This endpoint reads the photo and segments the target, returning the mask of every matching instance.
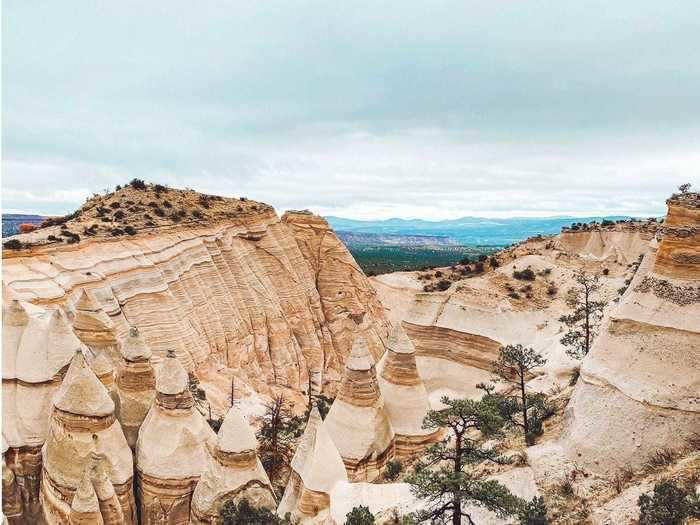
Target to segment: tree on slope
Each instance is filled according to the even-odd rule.
[[[517,386],[517,396],[510,396],[500,395],[507,407],[505,410],[501,409],[501,416],[507,419],[509,423],[522,428],[525,439],[528,444],[534,443],[534,436],[541,433],[542,419],[545,415],[547,404],[540,394],[528,394],[526,390],[526,382],[532,370],[545,364],[546,360],[540,353],[531,348],[526,348],[519,344],[517,345],[508,345],[500,348],[499,355],[493,367],[494,373],[498,375],[500,379]],[[492,389],[482,385],[478,386],[487,391],[487,396],[494,395]],[[515,412],[519,412],[521,419],[514,417]]]
[[[594,339],[597,334],[598,327],[603,314],[605,303],[599,299],[600,282],[598,275],[591,275],[581,269],[575,274],[574,278],[578,285],[567,299],[567,303],[572,310],[570,314],[562,316],[559,320],[569,326],[569,331],[562,337],[561,342],[566,348],[566,353],[573,358],[580,359],[587,355],[591,348]]]
[[[430,447],[425,454],[425,459],[419,462],[406,480],[411,486],[412,493],[424,503],[425,507],[414,515],[419,522],[461,525],[463,517],[468,525],[474,525],[472,518],[463,507],[468,504],[484,507],[502,517],[517,514],[523,502],[511,493],[506,487],[496,481],[480,479],[469,467],[485,461],[501,464],[508,463],[507,459],[500,455],[496,448],[483,446],[483,437],[498,435],[505,423],[494,404],[471,400],[456,400],[443,397],[441,401],[447,407],[443,410],[428,412],[422,425],[426,429],[448,428],[450,434],[445,440]]]

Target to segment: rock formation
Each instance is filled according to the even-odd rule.
[[[151,364],[151,351],[141,337],[137,328],[132,327],[126,340],[121,346],[121,361],[118,369],[116,381],[119,404],[118,418],[130,447],[135,449],[140,427],[148,412],[156,395],[155,388],[155,372]]]
[[[125,523],[124,514],[114,487],[106,471],[106,467],[108,463],[105,457],[97,453],[93,453],[91,458],[92,462],[90,466],[90,479],[94,488],[98,502],[100,513],[105,525],[121,525]]]
[[[117,352],[118,343],[112,321],[98,303],[94,300],[86,289],[81,289],[75,305],[73,329],[78,338],[97,355],[106,355],[115,363],[118,357]]]
[[[573,461],[597,471],[611,471],[624,467],[638,468],[659,448],[679,449],[685,445],[684,440],[700,429],[700,203],[696,193],[669,199],[663,239],[646,256],[618,307],[611,313],[583,364],[581,376],[567,410],[568,424],[560,443],[565,454]],[[536,454],[548,455],[546,449]]]
[[[173,352],[169,352],[157,369],[156,378],[156,398],[140,428],[136,448],[137,491],[142,525],[156,525],[164,522],[173,525],[184,525],[189,523],[191,498],[196,485],[207,465],[208,456],[207,447],[214,447],[216,436],[200,413],[194,407],[194,402],[188,386],[188,374]]]
[[[330,494],[335,484],[339,481],[347,481],[347,473],[342,459],[327,430],[323,425],[318,409],[314,407],[311,412],[303,435],[296,449],[292,460],[290,477],[282,499],[278,508],[278,514],[283,517],[288,511],[296,519],[313,518],[330,507]]]
[[[234,406],[228,412],[219,431],[215,445],[209,449],[207,465],[195,489],[192,500],[191,521],[192,525],[219,524],[218,516],[223,505],[229,501],[238,502],[245,498],[253,507],[273,510],[277,507],[274,492],[267,475],[257,455],[257,441],[252,430],[239,410]]]
[[[5,456],[6,464],[12,472],[25,504],[26,520],[38,513],[41,472],[41,448],[47,436],[52,397],[59,385],[66,367],[81,344],[72,332],[64,313],[58,309],[49,310],[5,296],[3,303],[3,376],[2,381],[3,391],[2,432],[8,446]]]
[[[384,397],[386,410],[395,433],[395,454],[397,458],[406,458],[418,453],[426,447],[440,439],[440,431],[422,429],[422,423],[430,408],[427,390],[418,372],[413,344],[399,323],[397,323],[388,341],[387,350],[379,380],[379,384]]]
[[[6,517],[10,523],[17,524],[22,523],[23,519],[23,505],[22,498],[18,484],[14,472],[7,466],[5,456],[9,448],[3,436],[2,441],[2,514]]]
[[[114,404],[105,388],[86,363],[83,353],[79,351],[73,357],[63,382],[54,396],[48,436],[42,450],[42,470],[41,497],[44,520],[50,525],[67,524],[71,518],[71,503],[76,492],[91,464],[93,453],[104,456],[109,465],[108,469],[111,482],[117,494],[127,524],[135,524],[135,511],[133,491],[133,458],[123,433],[114,415]]]
[[[72,502],[70,507],[69,522],[70,525],[104,525],[104,521],[101,514],[98,500],[93,485],[91,481],[88,467],[85,472],[79,485],[73,496]]]
[[[337,396],[323,424],[336,446],[344,462],[351,481],[373,481],[382,473],[386,463],[394,457],[394,431],[391,425],[379,387],[374,363],[366,342],[362,336],[358,336],[353,344],[351,352],[346,361],[346,365]]]

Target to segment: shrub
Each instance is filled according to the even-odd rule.
[[[132,236],[136,234],[137,233],[136,229],[132,226],[129,225],[124,228],[124,232],[129,235]]]
[[[222,525],[281,525],[290,523],[289,514],[284,518],[280,518],[275,514],[269,510],[264,508],[258,508],[251,506],[247,499],[243,499],[237,504],[231,499],[222,506],[219,515]]]
[[[13,250],[18,250],[22,248],[22,244],[19,240],[15,239],[11,239],[3,243],[3,247],[6,249]]]
[[[514,269],[513,274],[513,278],[520,280],[533,281],[537,278],[534,272],[531,268],[527,268],[521,271],[515,270]]]
[[[110,207],[113,209],[117,209],[121,207],[121,205],[120,203],[115,201],[115,202],[110,203]]]
[[[438,271],[434,272],[436,273],[434,274],[435,278],[439,278],[443,276],[443,272],[438,270]]]
[[[202,219],[203,217],[202,213],[198,210],[194,210],[192,213],[192,216],[196,219]]]
[[[492,256],[489,260],[490,266],[493,268],[497,268],[499,267],[499,263],[497,259],[496,258]]]
[[[547,509],[543,497],[535,497],[529,502],[525,503],[518,514],[520,525],[548,525],[549,521],[547,517]]]
[[[441,279],[436,285],[438,290],[443,291],[445,291],[450,288],[451,284],[451,282],[447,280]]]
[[[547,293],[548,295],[553,296],[557,294],[558,290],[558,289],[554,284],[550,284],[547,289]]]
[[[141,179],[135,178],[130,181],[129,185],[133,188],[137,190],[146,190],[146,185],[144,181]]]
[[[124,234],[124,231],[121,229],[117,228],[113,228],[110,233],[111,233],[112,236],[120,236]]]
[[[606,219],[604,219],[601,224],[601,225],[605,227],[606,226],[611,226],[615,224],[613,221]]]
[[[166,186],[159,184],[155,184],[154,187],[155,194],[166,193],[168,192],[168,188]]]
[[[48,242],[49,241],[54,242],[62,242],[62,239],[59,238],[52,234],[47,237]]]
[[[519,299],[520,297],[520,296],[517,292],[513,291],[508,294],[508,296],[514,299]]]
[[[400,474],[403,470],[403,464],[398,460],[392,460],[387,463],[386,467],[386,471],[385,471],[383,476],[385,480],[390,481],[396,480]]]
[[[178,223],[181,221],[181,218],[179,214],[177,213],[172,213],[170,217],[170,218],[173,222]]]
[[[151,201],[146,205],[152,208],[157,208],[158,206],[158,205],[155,201]]]
[[[346,516],[345,525],[374,525],[375,519],[373,515],[369,510],[369,508],[361,505],[353,508]]]
[[[640,508],[639,525],[682,525],[690,517],[700,517],[698,513],[697,497],[679,487],[671,481],[662,481],[654,486],[652,497],[644,493],[639,497],[638,504]]]
[[[604,268],[602,271],[603,275],[609,275],[610,270],[608,268]]]
[[[207,209],[210,207],[209,198],[205,195],[200,195],[199,200],[199,205]]]
[[[118,184],[115,187],[115,191],[120,191],[122,188],[122,186]]]
[[[113,217],[118,220],[120,220],[124,219],[125,215],[125,214],[122,210],[118,210],[114,213]]]
[[[172,208],[172,204],[167,200],[165,200],[164,199],[163,204],[164,207],[169,209]]]
[[[165,217],[165,211],[161,208],[156,208],[155,207],[154,212],[158,217]]]

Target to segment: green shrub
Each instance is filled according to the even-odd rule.
[[[438,290],[443,291],[445,291],[450,288],[451,284],[451,282],[443,279],[439,281],[436,285]]]
[[[137,233],[136,229],[132,226],[129,225],[124,228],[124,232],[129,235],[132,236],[136,234]]]
[[[398,460],[392,460],[387,463],[386,467],[386,471],[385,471],[383,476],[385,480],[389,481],[393,481],[397,479],[400,474],[403,470],[403,464]]]
[[[513,278],[520,280],[533,281],[537,278],[534,272],[531,268],[527,268],[521,271],[515,270],[514,269],[513,274]]]
[[[252,507],[246,498],[237,503],[229,501],[222,507],[219,515],[222,525],[285,525],[290,523],[289,514],[284,518],[280,518],[268,509]]]
[[[369,510],[369,508],[361,505],[353,508],[346,516],[345,525],[375,525],[375,519],[373,515]]]
[[[529,502],[525,503],[519,514],[519,525],[549,525],[549,521],[547,517],[547,509],[543,497],[535,497]]]
[[[22,244],[19,240],[15,239],[11,239],[3,243],[3,247],[6,249],[13,250],[18,250],[22,248]]]
[[[653,495],[644,494],[639,497],[638,504],[640,508],[639,525],[682,525],[687,518],[699,516],[696,496],[689,491],[684,490],[671,481],[663,481],[654,485]]]
[[[139,190],[146,190],[146,185],[144,181],[141,179],[135,178],[134,177],[129,184],[132,188]]]

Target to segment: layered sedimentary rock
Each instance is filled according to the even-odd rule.
[[[75,311],[75,326],[78,336],[95,351],[104,350],[117,363],[116,341],[125,337],[130,326],[137,326],[154,354],[154,364],[162,359],[167,349],[173,349],[189,371],[210,357],[233,369],[257,391],[264,392],[271,383],[305,390],[310,373],[314,390],[319,391],[324,380],[338,379],[354,333],[363,330],[376,357],[381,351],[381,340],[387,336],[387,324],[374,291],[350,255],[324,221],[309,214],[287,214],[282,222],[271,208],[259,204],[239,214],[234,207],[225,220],[145,232],[130,238],[92,240],[71,246],[49,245],[37,248],[27,256],[3,252],[4,262],[3,282],[18,298],[39,304],[62,304]]]
[[[6,517],[10,523],[17,524],[22,523],[23,519],[23,507],[22,496],[14,472],[7,466],[5,456],[9,448],[3,436],[2,443],[2,514]]]
[[[574,254],[585,259],[601,260],[611,260],[623,264],[628,264],[637,260],[639,256],[646,252],[649,242],[653,239],[658,226],[655,222],[641,223],[631,223],[623,222],[610,226],[575,230],[569,229],[564,229],[559,236],[559,241],[564,251],[569,254]]]
[[[104,456],[94,452],[91,458],[92,462],[89,473],[91,482],[94,488],[98,502],[100,513],[105,525],[121,525],[126,522],[120,502],[113,485],[106,471],[108,463]]]
[[[99,504],[89,473],[89,469],[86,469],[85,473],[73,497],[70,509],[69,519],[68,523],[71,525],[104,525],[104,521],[101,514]]]
[[[78,351],[74,356],[62,384],[54,396],[48,436],[42,450],[42,471],[41,494],[43,517],[49,525],[68,524],[71,518],[71,503],[82,480],[90,468],[95,453],[105,458],[108,466],[109,477],[118,497],[126,523],[131,524],[135,522],[135,511],[133,491],[133,458],[121,428],[114,415],[114,404],[106,389],[88,366],[82,352]]]
[[[394,431],[389,420],[383,397],[379,388],[374,362],[366,342],[362,336],[358,336],[353,344],[351,352],[346,361],[345,371],[339,389],[338,394],[323,424],[336,446],[344,462],[351,481],[373,481],[382,473],[386,463],[394,457]]]
[[[155,372],[151,364],[151,352],[136,327],[132,327],[126,340],[120,347],[121,361],[118,369],[116,381],[119,409],[118,418],[130,447],[135,449],[140,427],[148,412],[156,395],[155,388]]]
[[[13,474],[25,505],[26,519],[30,519],[39,512],[38,508],[41,473],[41,449],[48,432],[52,396],[59,386],[66,367],[74,354],[82,345],[73,333],[64,312],[58,309],[46,309],[5,296],[3,303],[3,325],[2,432],[8,446],[5,456],[6,464]]]
[[[114,327],[110,319],[98,302],[91,297],[91,292],[83,289],[79,292],[77,300],[74,305],[74,312],[73,329],[78,338],[97,355],[105,355],[115,362],[117,358],[117,339]]]
[[[273,490],[267,475],[257,455],[257,441],[251,428],[235,405],[228,412],[219,431],[215,445],[209,449],[207,465],[196,487],[192,498],[191,521],[192,525],[219,524],[219,514],[222,507],[229,501],[237,503],[245,498],[253,507],[273,510],[277,507]]]
[[[314,407],[311,412],[303,435],[297,446],[292,460],[290,477],[282,499],[278,508],[278,515],[283,516],[289,512],[295,519],[302,519],[315,517],[322,511],[328,509],[330,505],[330,494],[337,481],[347,481],[347,473],[342,459],[327,430],[323,425],[318,409]]]
[[[208,456],[207,447],[214,448],[216,436],[202,416],[194,407],[194,402],[188,386],[188,374],[173,352],[169,352],[157,369],[156,378],[156,398],[140,428],[136,448],[137,491],[142,525],[153,525],[164,523],[175,525],[189,524],[191,498],[196,485],[207,466]]]
[[[646,255],[629,288],[602,328],[590,353],[584,360],[579,381],[568,408],[568,425],[561,441],[562,448],[569,458],[598,470],[610,470],[630,466],[637,469],[659,448],[682,448],[685,444],[684,439],[700,429],[700,270],[700,237],[697,232],[700,222],[700,204],[695,193],[684,198],[669,200],[663,240]]]
[[[385,400],[385,407],[395,433],[395,454],[397,458],[406,458],[418,453],[426,447],[440,439],[440,430],[427,430],[422,428],[423,421],[431,407],[426,388],[418,372],[413,344],[399,322],[395,327],[388,341],[387,348],[379,381],[380,387]]]

